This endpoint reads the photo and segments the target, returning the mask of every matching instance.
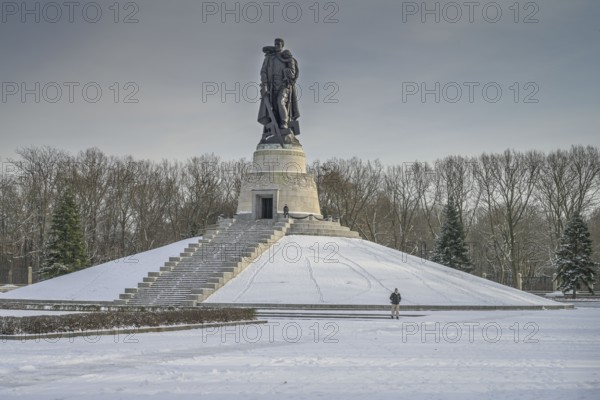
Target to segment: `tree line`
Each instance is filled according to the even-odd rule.
[[[463,226],[474,274],[485,274],[504,282],[510,277],[514,285],[519,272],[525,277],[550,276],[555,269],[553,259],[567,222],[575,215],[581,215],[589,226],[595,259],[600,261],[600,153],[597,147],[574,146],[544,154],[536,151],[521,152],[513,150],[470,157],[448,156],[433,163],[420,161],[384,166],[378,161],[362,160],[358,158],[315,161],[307,167],[317,183],[322,214],[336,218],[368,240],[421,257],[430,260],[444,220],[444,208],[452,198]],[[256,169],[246,159],[224,160],[212,153],[182,161],[152,161],[110,156],[94,148],[72,155],[58,149],[29,147],[17,150],[18,158],[3,163],[0,178],[0,282],[7,282],[9,269],[15,283],[22,283],[28,266],[38,271],[44,260],[44,249],[49,240],[53,212],[61,195],[68,190],[72,192],[80,213],[80,221],[89,265],[97,264],[198,235],[220,215],[233,216],[242,182]]]

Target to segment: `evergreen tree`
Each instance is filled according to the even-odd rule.
[[[465,241],[465,235],[464,228],[461,222],[458,209],[452,198],[449,198],[448,202],[444,210],[445,221],[442,226],[440,235],[437,239],[432,261],[457,269],[467,272],[470,272],[472,269]]]
[[[80,221],[79,211],[73,194],[70,190],[66,190],[58,200],[53,215],[51,228],[48,241],[44,249],[45,260],[39,272],[43,278],[51,278],[85,268],[88,264]]]
[[[597,265],[591,258],[592,252],[592,243],[587,226],[583,220],[579,215],[575,215],[568,223],[563,233],[559,247],[555,255],[555,264],[557,267],[557,279],[559,283],[558,288],[564,292],[571,290],[573,291],[573,298],[576,298],[576,292],[579,284],[584,284],[587,288],[589,292],[594,293],[592,287],[595,275],[595,269]]]

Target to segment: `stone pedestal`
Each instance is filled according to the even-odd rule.
[[[247,167],[243,178],[237,211],[237,218],[257,219],[270,218],[276,219],[283,215],[284,204],[288,205],[290,215],[299,217],[311,215],[321,218],[317,189],[313,177],[306,172],[306,161],[304,151],[300,145],[285,145],[284,149],[280,145],[270,144],[259,144],[253,156],[253,163]]]

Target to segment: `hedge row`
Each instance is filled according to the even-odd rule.
[[[123,311],[115,311],[43,316],[13,317],[0,317],[0,335],[38,334],[101,330],[108,329],[140,327],[168,326],[186,324],[198,324],[212,322],[225,322],[243,320],[254,320],[256,317],[254,309],[242,308],[223,308],[221,309],[191,309],[167,311],[143,311],[139,312]]]

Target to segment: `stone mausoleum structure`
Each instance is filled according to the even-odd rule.
[[[283,209],[286,203],[291,217],[298,218],[311,216],[322,218],[319,205],[317,189],[313,176],[307,173],[305,154],[300,144],[259,144],[254,154],[252,167],[245,172],[238,203],[237,218],[250,219],[276,219],[283,215]]]

